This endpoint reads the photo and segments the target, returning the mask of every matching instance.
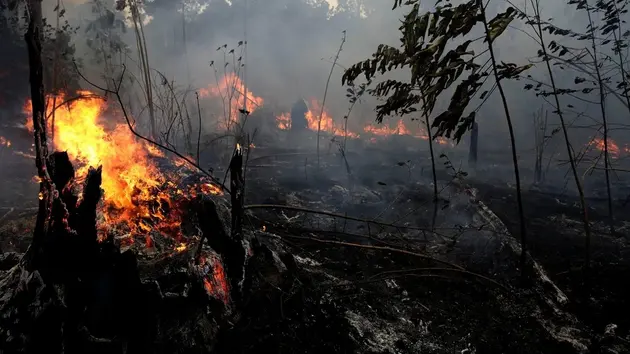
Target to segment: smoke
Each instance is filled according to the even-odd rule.
[[[228,49],[236,48],[236,56],[241,56],[239,44],[247,35],[248,49],[246,60],[247,83],[253,94],[264,99],[265,105],[277,113],[289,111],[292,104],[300,97],[322,99],[332,60],[339,48],[343,30],[348,36],[331,80],[326,103],[326,110],[340,123],[349,106],[341,80],[343,68],[370,57],[379,44],[399,45],[399,21],[408,7],[392,11],[393,0],[340,0],[327,2],[323,0],[193,0],[178,1],[147,0],[145,6],[145,33],[151,67],[163,73],[177,84],[199,89],[217,85],[215,75],[209,63],[214,62],[220,78],[226,59],[229,69],[236,63],[233,57],[225,57],[217,48],[226,45]],[[524,156],[532,153],[534,146],[533,113],[542,106],[553,112],[551,105],[532,91],[524,91],[523,87],[531,81],[525,80],[504,82],[507,99],[514,122],[519,152]],[[72,24],[81,26],[74,40],[78,51],[76,56],[84,59],[87,76],[98,79],[104,71],[103,65],[92,60],[97,54],[85,42],[89,36],[84,36],[87,25],[97,17],[93,5],[99,1],[114,12],[119,19],[125,20],[125,13],[114,11],[114,0],[75,0],[64,2],[66,10],[64,18]],[[537,53],[539,46],[531,37],[531,28],[518,19],[494,44],[499,61],[515,63],[521,65],[538,62]],[[484,150],[508,151],[509,141],[502,105],[496,90],[478,112],[482,156]],[[584,33],[587,29],[584,14],[563,2],[542,2],[543,17],[560,27]],[[599,106],[564,95],[561,105],[572,108],[568,118],[576,126],[586,117],[599,117]],[[373,98],[364,96],[364,102],[355,107],[349,125],[356,131],[375,120],[374,107],[379,103]],[[129,71],[138,75],[134,32],[130,27],[126,33],[118,33],[130,51],[121,57]],[[555,67],[558,84],[560,88],[574,88],[575,71]],[[608,98],[609,116],[613,122],[622,122],[628,111],[614,99]],[[595,131],[574,129],[570,133],[578,150]],[[506,1],[492,1],[488,7],[488,16],[492,17],[511,5]],[[540,63],[528,72],[535,79],[548,82],[546,68]],[[553,139],[552,149],[562,158],[562,142],[558,133]],[[436,107],[437,114],[446,108],[449,98],[446,94]],[[54,1],[44,3],[49,18],[54,18]],[[558,126],[557,116],[550,114],[549,132]],[[485,49],[485,44],[478,40],[472,47],[479,54]],[[527,0],[519,0],[513,4],[527,11]],[[404,79],[408,73],[398,71],[390,76]],[[623,144],[623,134],[612,135]],[[422,1],[423,10],[431,10],[430,5]],[[204,107],[204,114],[209,113],[214,107]],[[142,95],[137,91],[130,101]],[[564,38],[564,45],[575,44]],[[143,107],[138,107],[133,113],[141,112]]]

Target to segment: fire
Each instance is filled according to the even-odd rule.
[[[403,120],[399,119],[393,127],[387,124],[375,125],[370,124],[365,126],[362,131],[373,136],[368,139],[373,143],[377,141],[377,137],[385,137],[397,135],[403,135],[410,136],[424,140],[428,140],[429,136],[425,130],[419,127],[418,132],[414,132],[406,126]],[[336,136],[345,136],[353,138],[360,138],[359,134],[349,130],[345,132],[343,126],[336,123],[329,113],[324,109],[321,122],[321,131],[329,133]],[[309,110],[305,115],[308,125],[309,130],[314,131],[318,131],[319,117],[322,105],[316,99],[311,99],[308,105]],[[289,113],[283,113],[275,117],[276,126],[281,130],[287,130],[291,128],[291,118]],[[448,145],[453,146],[453,143],[442,137],[438,137],[433,140],[440,145]]]
[[[291,128],[291,120],[290,113],[282,113],[276,117],[276,123],[278,128],[282,130],[287,130]]]
[[[0,147],[4,146],[5,147],[11,147],[11,141],[1,136],[0,137]]]
[[[100,118],[106,108],[106,103],[102,99],[92,96],[72,101],[56,110],[55,115],[54,149],[61,151],[66,151],[77,167],[77,176],[85,177],[90,166],[103,165],[103,180],[102,185],[105,195],[105,200],[116,208],[138,213],[133,202],[137,199],[145,199],[149,187],[156,187],[161,184],[161,175],[155,165],[149,161],[149,150],[146,144],[139,143],[126,125],[121,124],[115,125],[111,131],[107,131],[105,125]],[[52,103],[48,102],[46,115],[50,116],[52,112]],[[30,102],[25,107],[27,115],[32,115]],[[79,92],[83,95],[93,95],[89,92]],[[62,95],[57,99],[62,101],[66,98]],[[32,120],[29,118],[30,126],[32,130]]]
[[[184,243],[180,243],[179,245],[175,247],[175,251],[178,253],[181,253],[187,250],[187,245]]]
[[[201,188],[202,192],[206,194],[221,195],[222,193],[221,189],[217,186],[213,184],[209,183],[205,183],[201,185]]]
[[[207,275],[203,277],[204,288],[208,294],[222,300],[225,304],[229,303],[230,292],[230,288],[224,268],[219,258],[217,257],[209,257],[201,256],[199,262],[199,267],[202,273]]]
[[[174,176],[167,176],[158,169],[154,157],[165,157],[164,153],[148,143],[139,141],[130,130],[126,123],[116,123],[104,119],[107,108],[106,102],[90,92],[85,91],[78,93],[84,97],[69,102],[55,111],[54,142],[54,149],[67,152],[76,169],[76,183],[84,180],[90,166],[102,166],[102,184],[104,205],[101,209],[103,219],[99,224],[99,239],[104,240],[111,230],[123,228],[128,237],[129,243],[133,243],[134,236],[143,239],[147,247],[153,247],[152,232],[158,232],[178,240],[181,236],[181,218],[171,196],[189,197],[197,193],[196,188],[207,194],[222,194],[221,190],[210,183],[190,186],[187,194],[179,193],[173,180]],[[48,97],[46,117],[50,117],[52,112],[52,97]],[[24,105],[25,114],[32,115],[31,105],[29,101]],[[29,116],[26,126],[32,130],[32,120]],[[57,100],[64,101],[64,95],[60,95]],[[181,163],[180,159],[175,159],[174,164]],[[52,119],[47,122],[51,130]]]
[[[608,151],[610,156],[614,158],[618,158],[620,154],[621,151],[619,147],[615,141],[610,138],[607,139],[608,143]],[[605,143],[603,138],[594,138],[588,145],[593,147],[601,151],[605,151]],[[628,152],[627,148],[624,148],[624,151]]]
[[[364,131],[373,135],[382,137],[386,136],[399,135],[405,135],[414,137],[420,139],[424,140],[428,140],[429,136],[425,129],[419,126],[419,131],[415,133],[407,127],[402,119],[399,119],[394,127],[390,127],[390,126],[386,124],[376,125],[368,125],[364,127]],[[443,137],[436,137],[433,141],[441,145],[448,145],[453,146],[453,143],[447,139]],[[369,140],[374,143],[377,139],[373,138]]]
[[[199,96],[203,98],[212,97],[221,99],[224,103],[224,115],[229,118],[226,121],[219,123],[219,127],[226,130],[235,124],[239,122],[240,111],[243,107],[244,101],[244,95],[246,92],[247,104],[247,110],[252,113],[265,102],[262,98],[254,95],[251,91],[245,89],[245,85],[235,73],[227,73],[218,83],[216,86],[210,86],[199,90]]]
[[[350,131],[344,131],[343,125],[336,124],[330,114],[324,109],[322,114],[322,107],[321,103],[314,99],[311,99],[308,105],[308,112],[304,115],[308,123],[308,128],[313,131],[318,131],[318,128],[321,128],[321,131],[329,133],[336,136],[345,136],[358,139],[359,135]],[[320,115],[321,113],[321,127],[319,121]]]
[[[422,139],[428,139],[428,136],[422,132],[420,135],[416,135],[412,134],[411,130],[405,125],[402,119],[399,119],[395,127],[390,127],[386,124],[376,125],[368,125],[364,127],[364,131],[371,134],[379,136],[404,135],[408,135],[418,137]]]

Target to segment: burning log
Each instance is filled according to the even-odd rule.
[[[238,304],[242,298],[243,286],[247,253],[247,248],[243,240],[243,227],[242,223],[244,210],[243,205],[243,150],[238,146],[230,164],[231,180],[230,184],[232,209],[231,214],[231,235],[228,234],[218,212],[217,207],[213,200],[207,197],[201,197],[198,209],[198,218],[202,234],[199,246],[196,253],[196,258],[199,259],[204,240],[208,240],[209,246],[220,255],[225,265],[230,284],[230,293],[233,301]]]
[[[72,194],[70,186],[75,174],[67,154],[56,152],[47,160],[47,168],[60,196],[54,198],[46,231],[41,237],[39,249],[33,252],[36,267],[32,269],[26,267],[26,262],[22,261],[6,272],[0,281],[0,288],[5,296],[0,301],[0,311],[2,319],[0,338],[7,352],[55,352],[78,353],[95,350],[102,345],[109,345],[110,341],[97,339],[92,335],[122,335],[132,346],[135,338],[142,337],[130,335],[139,324],[136,320],[139,307],[129,307],[129,301],[135,303],[140,300],[139,291],[140,285],[134,256],[129,253],[121,253],[109,244],[98,245],[96,231],[96,207],[101,196],[101,169],[91,169],[88,174],[81,203],[76,205],[78,198]]]

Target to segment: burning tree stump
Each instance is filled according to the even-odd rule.
[[[42,237],[38,250],[32,250],[34,268],[27,267],[27,259],[8,254],[0,260],[0,353],[149,353],[166,352],[193,353],[212,350],[220,326],[226,323],[232,303],[239,304],[244,274],[246,252],[240,227],[234,228],[230,236],[214,201],[208,197],[202,197],[197,205],[196,213],[203,236],[221,259],[216,259],[211,251],[196,250],[204,264],[196,265],[185,252],[161,258],[150,264],[143,264],[144,276],[142,280],[135,254],[130,251],[122,252],[111,237],[99,242],[96,223],[97,209],[101,196],[101,168],[90,169],[80,199],[73,191],[74,169],[66,153],[56,152],[47,160],[47,169],[53,183],[59,190],[54,196],[46,233]],[[217,286],[208,277],[218,278],[220,294],[207,292]],[[155,273],[147,276],[147,268]],[[242,188],[242,184],[237,182],[236,188]],[[227,275],[223,274],[224,264]]]
[[[110,347],[121,345],[105,338],[120,337],[120,341],[125,341],[131,351],[135,346],[139,351],[146,337],[138,329],[147,328],[141,324],[143,308],[141,285],[134,255],[128,252],[122,253],[110,242],[98,243],[96,227],[96,209],[101,196],[101,169],[89,169],[80,204],[69,183],[74,179],[74,170],[67,154],[57,152],[50,156],[47,162],[47,168],[57,191],[54,195],[47,230],[37,248],[32,250],[34,269],[28,269],[25,257],[9,270],[0,274],[0,292],[4,295],[0,299],[0,345],[4,353],[24,352],[35,353],[79,353],[107,351],[112,352]]]
[[[204,240],[208,240],[209,246],[220,255],[225,265],[230,284],[230,294],[233,301],[238,305],[242,299],[246,260],[248,251],[243,238],[243,189],[244,185],[243,174],[243,153],[239,146],[232,158],[230,165],[231,179],[230,183],[231,195],[231,235],[227,234],[225,226],[219,215],[216,205],[213,200],[207,197],[201,197],[197,215],[202,233],[199,247],[196,254],[198,260]]]

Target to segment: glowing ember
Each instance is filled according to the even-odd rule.
[[[440,137],[435,138],[434,141],[441,145],[447,145],[454,146],[454,144],[446,139],[446,138],[440,136]]]
[[[11,141],[1,136],[0,137],[0,147],[4,146],[5,147],[11,147]]]
[[[221,195],[222,193],[221,189],[217,186],[213,184],[209,183],[205,183],[201,185],[201,188],[202,192],[206,194]]]
[[[175,249],[176,252],[181,253],[187,250],[187,245],[184,243],[180,243]]]
[[[215,86],[211,85],[206,88],[199,89],[199,96],[203,98],[209,97],[220,98],[225,104],[225,108],[224,116],[230,118],[225,121],[219,123],[219,128],[227,130],[239,121],[240,111],[243,107],[244,100],[245,86],[239,77],[233,73],[227,73]],[[251,91],[247,90],[247,110],[252,113],[263,104],[264,100],[260,97],[254,95]]]
[[[616,142],[608,137],[608,149],[609,155],[613,158],[618,158],[620,154],[620,149]],[[595,138],[588,144],[591,146],[600,151],[605,151],[605,143],[603,138]]]
[[[322,106],[316,99],[311,99],[308,105],[308,112],[304,115],[308,123],[308,128],[313,131],[318,131],[318,126],[322,132],[326,132],[336,136],[345,136],[358,139],[359,135],[350,131],[344,131],[343,125],[339,124],[336,124],[330,114],[324,109],[323,114],[322,113]],[[321,115],[321,127],[319,123],[320,113]]]
[[[223,265],[217,257],[211,257],[207,258],[202,256],[199,262],[199,266],[201,273],[206,275],[203,278],[204,287],[208,295],[218,298],[227,304],[230,300],[230,288]]]
[[[291,128],[291,120],[290,113],[282,113],[276,117],[276,123],[278,128],[282,130],[287,130]]]

